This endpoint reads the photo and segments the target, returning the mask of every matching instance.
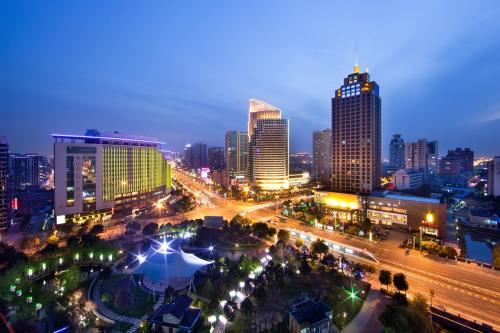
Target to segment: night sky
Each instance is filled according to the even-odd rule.
[[[352,72],[356,54],[361,68],[369,68],[372,79],[378,82],[382,99],[384,158],[391,135],[399,132],[407,142],[422,137],[439,140],[441,155],[454,146],[470,147],[479,155],[500,154],[500,1],[368,1],[364,2],[338,1],[38,1],[1,1],[0,11],[0,134],[8,137],[12,152],[52,153],[51,133],[82,133],[88,128],[153,136],[166,141],[169,149],[180,151],[185,143],[204,142],[210,145],[223,145],[225,130],[246,130],[249,97],[259,99],[281,108],[285,117],[290,119],[291,151],[311,151],[312,130],[331,127],[330,99],[346,75]]]

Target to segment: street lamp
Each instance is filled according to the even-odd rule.
[[[241,281],[240,280],[239,285],[240,289],[243,289],[245,285],[245,282]]]
[[[214,324],[216,320],[217,320],[215,315],[210,316],[208,318],[208,322],[210,323],[211,329],[213,326],[213,322]]]
[[[231,301],[236,295],[236,291],[235,290],[231,290],[229,293],[229,296],[231,297]]]

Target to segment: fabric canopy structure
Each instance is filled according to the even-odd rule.
[[[138,256],[138,264],[132,272],[134,274],[143,274],[143,282],[146,287],[152,290],[159,291],[164,291],[168,286],[172,286],[176,290],[182,289],[188,286],[192,280],[195,273],[204,267],[213,263],[213,261],[207,261],[196,256],[190,253],[186,253],[180,249],[176,250],[170,247],[173,241],[167,242],[163,240],[156,249],[152,247],[145,256]]]

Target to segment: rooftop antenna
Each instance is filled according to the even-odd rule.
[[[356,38],[355,45],[355,60],[354,73],[358,74],[360,70],[359,70],[357,55],[357,40]]]

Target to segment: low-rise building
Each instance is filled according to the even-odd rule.
[[[468,226],[470,227],[483,229],[498,230],[499,224],[498,225],[499,218],[498,216],[489,211],[482,210],[478,209],[469,209],[468,215],[469,221]]]
[[[308,171],[303,171],[305,172],[295,173],[291,173],[289,176],[289,183],[288,181],[289,187],[291,187],[292,188],[296,186],[300,186],[308,184],[310,181],[310,175]]]
[[[396,189],[401,190],[415,189],[420,187],[423,183],[423,176],[422,172],[414,170],[406,170],[402,169],[394,172],[394,184]]]
[[[154,331],[160,331],[167,333],[190,333],[195,332],[200,320],[202,312],[200,308],[193,307],[191,306],[192,300],[188,295],[178,295],[170,303],[162,305],[149,320],[153,325]]]
[[[362,195],[333,192],[321,190],[316,190],[314,200],[325,208],[328,212],[327,216],[332,216],[332,223],[359,223],[365,216],[369,218],[372,223],[398,227],[411,231],[419,230],[421,227],[423,233],[442,238],[446,232],[446,204],[442,203],[440,199],[405,195],[387,192],[373,192],[369,195]]]
[[[292,333],[327,333],[331,332],[333,312],[324,302],[314,302],[310,300],[307,300],[294,305],[289,313],[289,328]]]

